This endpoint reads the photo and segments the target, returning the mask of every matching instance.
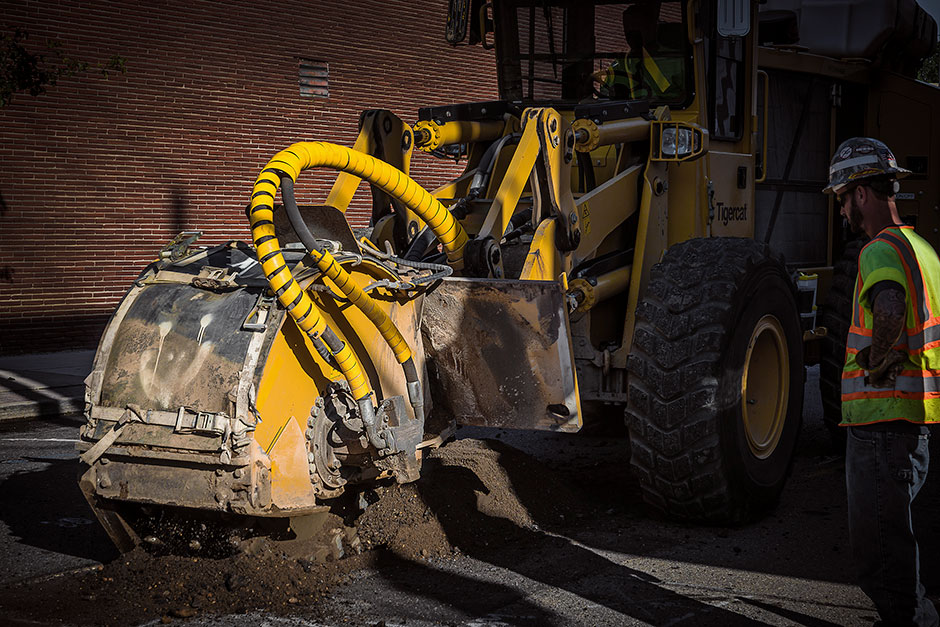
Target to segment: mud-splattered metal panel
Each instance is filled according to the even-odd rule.
[[[212,467],[190,467],[159,464],[143,464],[115,459],[106,466],[97,465],[90,472],[95,473],[96,494],[100,497],[123,501],[205,509],[225,510],[225,505],[215,497],[221,489],[232,491],[232,480],[230,475],[219,476]]]
[[[144,409],[175,411],[182,406],[208,412],[230,412],[229,393],[234,390],[243,367],[252,332],[242,330],[242,323],[257,301],[257,291],[244,289],[218,293],[183,284],[156,284],[143,289],[128,310],[117,331],[103,379],[101,405],[123,407],[130,402]]]
[[[486,426],[573,431],[578,430],[580,409],[568,319],[562,287],[554,282],[456,278],[445,280],[440,287],[426,297],[422,323],[426,351],[432,363],[432,393],[437,409],[448,413],[460,423]]]

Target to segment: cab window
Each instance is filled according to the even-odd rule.
[[[507,69],[504,76],[512,77],[509,93],[529,102],[542,102],[640,99],[681,108],[692,100],[691,52],[684,17],[684,2],[659,0],[594,5],[568,1],[557,0],[548,2],[534,1],[517,3],[507,24],[516,23],[518,50],[503,51]]]

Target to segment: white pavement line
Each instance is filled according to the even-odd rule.
[[[22,441],[45,442],[54,442],[77,443],[81,441],[77,439],[53,438],[0,438],[0,441]]]

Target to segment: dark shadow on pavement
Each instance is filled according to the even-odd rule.
[[[469,618],[497,618],[501,620],[511,620],[505,614],[505,608],[512,608],[511,625],[561,625],[565,623],[562,617],[527,600],[519,590],[493,582],[483,581],[444,570],[416,561],[403,558],[387,550],[379,552],[375,566],[384,580],[410,595],[417,595],[457,611]],[[387,604],[400,597],[394,597],[383,600],[383,612],[389,617],[399,615],[413,618],[416,610],[413,606],[396,608]],[[439,614],[421,617],[447,622],[448,618]],[[402,603],[413,603],[413,599],[409,596]],[[434,606],[428,606],[429,613],[435,612]]]
[[[570,457],[551,463],[552,470],[563,469],[558,475],[582,496],[585,503],[594,509],[592,524],[585,531],[574,526],[560,527],[538,516],[539,506],[548,487],[517,471],[517,464],[502,464],[518,497],[542,528],[554,529],[592,548],[641,555],[670,550],[670,546],[683,545],[692,550],[683,551],[683,559],[696,564],[841,583],[853,583],[851,556],[846,529],[844,467],[841,457],[817,454],[799,460],[799,476],[791,476],[779,506],[759,521],[738,527],[715,527],[667,520],[644,506],[640,489],[629,468],[629,442],[625,439],[618,444],[623,448],[622,465],[612,461],[610,450],[599,453],[599,459]],[[512,446],[490,439],[489,444],[503,455]],[[591,451],[593,443],[581,443],[566,448]],[[806,557],[806,547],[812,547],[812,560]],[[579,434],[564,434],[564,438],[582,438]],[[599,450],[609,445],[602,440],[596,445]]]
[[[590,524],[590,532],[581,532],[576,528],[561,528],[537,514],[547,486],[517,472],[518,464],[503,464],[519,500],[527,507],[541,527],[556,530],[592,548],[642,555],[661,548],[673,538],[683,541],[692,534],[703,548],[698,557],[689,556],[690,560],[700,564],[855,585],[855,571],[848,537],[843,455],[833,454],[831,444],[818,429],[803,433],[794,473],[790,478],[778,507],[762,520],[736,528],[710,528],[711,540],[706,542],[702,527],[653,518],[643,506],[639,489],[629,470],[628,442],[624,439],[623,465],[618,467],[588,459],[556,459],[551,469],[563,468],[566,476],[596,508],[596,516],[610,519],[610,534],[597,534],[598,525]],[[930,443],[933,463],[924,486],[913,505],[914,526],[920,545],[922,579],[930,597],[940,597],[940,561],[932,558],[940,554],[940,429]],[[501,453],[514,448],[497,440],[488,440],[490,446]],[[580,438],[580,433],[563,437]]]
[[[11,433],[20,433],[41,432],[44,428],[51,427],[68,427],[77,429],[86,422],[83,415],[79,414],[70,414],[64,415],[58,414],[20,421],[6,421],[0,422],[0,433],[8,434]]]
[[[46,468],[37,472],[15,472],[0,483],[0,520],[7,525],[11,534],[24,544],[61,554],[103,562],[111,561],[118,553],[98,522],[79,489],[78,482],[81,465],[77,459],[67,460],[24,458],[28,461],[49,464]]]
[[[474,485],[486,488],[472,471],[463,467],[442,465],[439,459],[427,459],[417,488],[425,503],[434,511],[450,542],[467,555],[577,596],[620,613],[651,624],[725,625],[757,625],[761,623],[731,611],[703,603],[660,586],[656,579],[644,573],[619,565],[565,538],[534,529],[524,529],[508,519],[488,515],[478,511]],[[675,620],[687,616],[687,620]]]

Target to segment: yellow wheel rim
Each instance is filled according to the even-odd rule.
[[[773,453],[780,439],[786,419],[789,382],[789,358],[784,331],[779,321],[775,316],[767,314],[757,322],[751,335],[745,358],[741,383],[742,399],[742,415],[745,435],[752,454],[759,459],[765,459]]]

